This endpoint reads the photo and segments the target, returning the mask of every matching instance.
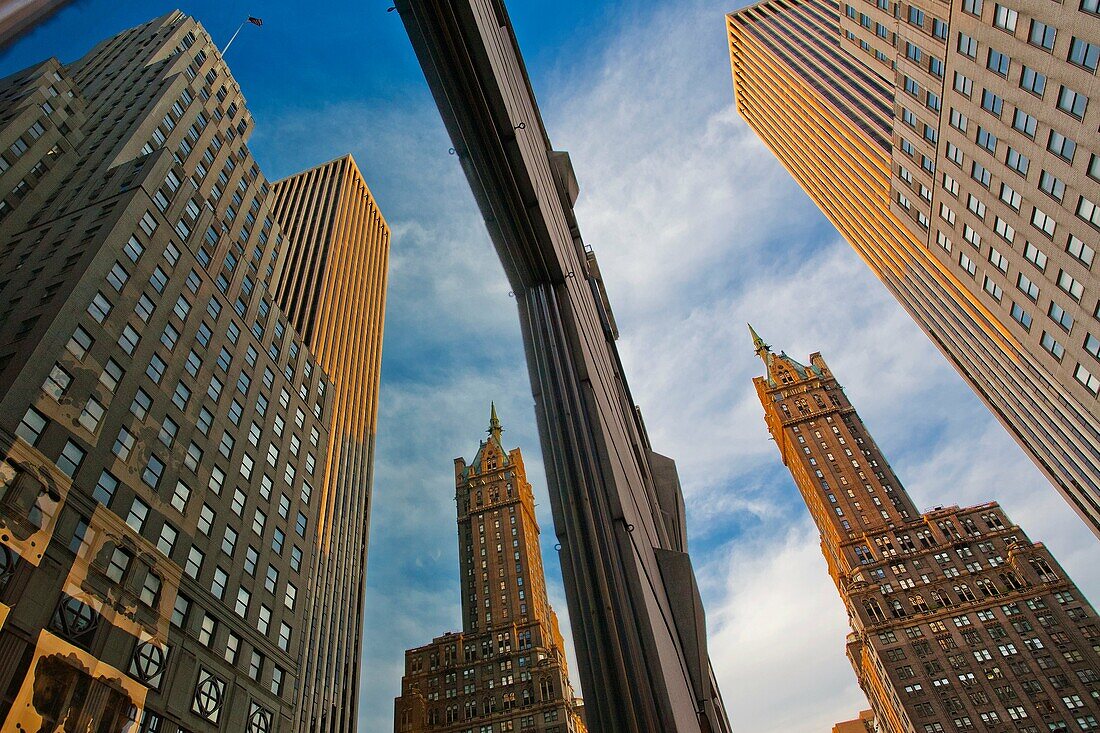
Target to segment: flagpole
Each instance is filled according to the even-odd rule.
[[[245,24],[249,22],[247,19],[241,23],[229,40],[226,45],[222,50],[221,53],[223,57],[242,29]]]

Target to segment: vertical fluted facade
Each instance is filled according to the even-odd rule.
[[[302,685],[299,730],[330,732],[356,729],[364,587],[371,502],[371,491],[390,231],[353,159],[348,155],[273,184],[274,215],[288,238],[272,285],[275,298],[327,374],[331,375],[333,394],[332,430],[319,506],[320,526],[312,559],[315,569],[309,595],[314,620],[305,643],[309,656]]]
[[[1042,543],[1030,541],[1023,529],[1012,522],[995,501],[969,507],[947,506],[920,513],[821,355],[815,352],[805,365],[769,347],[754,333],[754,348],[765,364],[766,375],[753,379],[769,429],[819,531],[827,567],[847,611],[851,628],[845,650],[873,711],[874,729],[886,733],[944,733],[975,730],[1066,733],[1100,727],[1100,629],[1094,609]],[[846,725],[853,730],[865,729],[866,717]]]
[[[923,0],[767,0],[728,15],[727,22],[737,110],[1091,528],[1100,534],[1100,285],[1092,267],[1100,229],[1100,150],[1095,132],[1100,121],[1096,73],[1100,57],[1100,13],[1094,0],[1044,4],[1017,0],[934,2]]]

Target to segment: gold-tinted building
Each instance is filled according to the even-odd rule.
[[[307,664],[300,690],[301,704],[298,729],[323,732],[354,730],[357,716],[367,549],[390,232],[354,160],[348,155],[275,183],[273,213],[287,240],[277,266],[273,294],[319,365],[330,376],[333,393],[332,431],[325,463],[325,479],[318,496],[320,521],[311,558],[315,573],[308,597],[314,622],[306,632]]]
[[[1088,102],[1100,92],[1095,77],[1100,51],[1100,16],[1095,0],[1071,0],[1068,4],[980,0],[940,3],[927,0],[765,0],[726,17],[738,111],[1083,518],[1100,534],[1100,322],[1100,288],[1092,267],[1100,231],[1099,102]]]
[[[581,708],[569,681],[563,641],[556,615],[548,603],[532,488],[527,481],[520,448],[506,451],[501,441],[502,428],[493,406],[488,436],[469,465],[463,458],[455,458],[455,473],[462,597],[463,631],[435,638],[430,644],[406,651],[401,694],[395,702],[395,733],[467,733],[471,731],[529,731],[533,733],[584,733]]]
[[[856,719],[840,722],[833,726],[832,733],[876,733],[875,724],[874,712],[870,710],[862,711]]]
[[[1060,733],[1100,729],[1100,624],[1095,611],[1043,544],[1031,542],[995,502],[968,507],[947,506],[920,513],[820,354],[811,354],[808,366],[770,348],[753,332],[754,346],[767,372],[754,380],[768,427],[820,533],[822,551],[850,620],[846,652],[872,708],[876,729],[888,733],[950,733],[976,730]]]

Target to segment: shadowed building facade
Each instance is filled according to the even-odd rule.
[[[516,298],[534,400],[561,563],[588,724],[600,732],[725,733],[730,727],[710,662],[704,610],[688,550],[684,502],[674,461],[654,451],[616,350],[618,330],[594,251],[584,241],[573,207],[580,191],[569,155],[552,147],[503,0],[394,0],[403,21]]]
[[[283,262],[292,249],[273,216],[271,190],[246,144],[254,126],[239,88],[202,25],[176,11],[107,39],[71,65],[51,59],[0,80],[0,422],[0,719],[5,730],[188,731],[296,731],[316,603],[311,597],[331,443],[345,434],[336,409],[341,393],[302,336],[293,298],[274,297],[280,279],[297,273]]]
[[[330,379],[333,390],[332,432],[325,464],[325,478],[318,495],[319,524],[310,561],[315,564],[308,600],[313,622],[306,631],[307,662],[300,693],[302,700],[298,729],[324,732],[356,729],[362,640],[361,635],[380,368],[390,231],[353,159],[348,155],[273,184],[273,215],[287,239],[273,291],[278,304]]]
[[[501,441],[502,428],[493,406],[488,436],[469,465],[463,458],[455,458],[455,473],[462,603],[463,631],[435,638],[431,644],[407,651],[400,695],[395,702],[395,733],[469,733],[473,731],[530,731],[534,733],[584,733],[585,729],[569,679],[564,646],[556,615],[548,603],[532,489],[526,478],[521,449],[505,450]]]
[[[1015,0],[959,0],[949,3],[920,0],[765,0],[726,17],[737,110],[1091,528],[1100,535],[1100,322],[1100,287],[1092,269],[1100,228],[1100,105],[1095,75],[1100,54],[1100,13],[1095,0],[1045,4]]]
[[[968,507],[950,506],[919,512],[820,354],[812,354],[808,366],[773,351],[753,332],[754,348],[765,364],[766,374],[753,379],[770,431],[820,533],[822,551],[850,620],[846,651],[874,713],[875,722],[884,733],[944,733],[984,730],[1048,733],[1100,728],[1100,630],[1095,611],[1042,543],[1032,543],[995,502]]]

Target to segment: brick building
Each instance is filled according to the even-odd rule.
[[[820,532],[822,552],[852,624],[846,651],[874,713],[875,722],[884,733],[950,733],[975,730],[1050,733],[1100,729],[1100,627],[1096,613],[1042,543],[1032,542],[995,502],[968,507],[950,506],[919,512],[820,354],[812,354],[808,366],[771,349],[753,332],[755,350],[766,365],[766,375],[753,379],[770,431]]]
[[[547,599],[533,492],[526,476],[520,448],[506,451],[501,442],[502,428],[493,406],[488,436],[469,465],[463,458],[454,459],[462,597],[463,631],[439,636],[427,645],[406,651],[401,695],[395,702],[395,733],[496,733],[500,731],[529,731],[533,733],[584,733],[579,701],[575,698],[569,679],[563,641],[555,614]]]

